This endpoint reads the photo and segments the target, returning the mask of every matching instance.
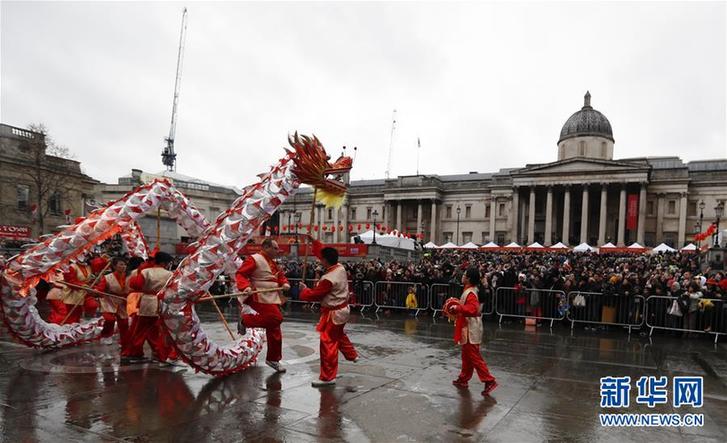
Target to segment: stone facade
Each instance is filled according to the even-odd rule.
[[[727,159],[684,162],[679,157],[654,157],[613,159],[614,140],[610,124],[604,115],[590,107],[590,94],[586,94],[584,108],[571,116],[562,130],[554,162],[501,170],[494,173],[474,173],[444,176],[432,175],[404,176],[391,179],[352,181],[346,204],[338,211],[317,208],[316,224],[354,226],[354,233],[358,232],[358,225],[374,224],[373,211],[379,214],[375,222],[404,232],[423,233],[425,240],[440,244],[451,241],[461,245],[470,241],[481,244],[491,241],[503,245],[513,241],[523,244],[538,242],[547,246],[560,241],[573,246],[583,242],[597,246],[610,242],[618,246],[635,242],[651,247],[663,242],[678,248],[691,241],[698,228],[702,211],[702,231],[715,219],[715,206],[727,199]],[[311,191],[302,190],[293,202],[287,202],[281,209],[280,225],[287,224],[299,213],[302,225],[309,224]],[[348,232],[324,232],[319,230],[317,236],[328,242],[345,242],[351,237]]]
[[[8,225],[30,227],[33,237],[55,231],[57,226],[84,214],[84,202],[93,192],[94,188],[98,182],[82,172],[78,161],[48,155],[44,134],[0,123],[0,225]]]
[[[171,180],[174,184],[209,221],[213,221],[221,212],[229,208],[239,196],[239,192],[232,188],[204,181],[173,172],[166,171],[154,174],[132,169],[131,174],[119,178],[117,184],[100,184],[95,188],[94,193],[97,200],[103,203],[119,199],[134,188],[149,182],[155,178],[165,177]],[[176,245],[185,242],[188,236],[186,232],[161,209],[157,218],[157,214],[147,214],[138,221],[150,247],[154,246],[157,240],[157,227],[158,225],[160,249],[165,252],[176,253]]]

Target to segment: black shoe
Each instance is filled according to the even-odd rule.
[[[246,327],[243,322],[242,318],[240,318],[240,319],[237,326],[237,330],[240,335],[245,335],[246,333]]]

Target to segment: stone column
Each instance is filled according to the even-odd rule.
[[[625,246],[625,234],[626,212],[626,186],[627,185],[623,184],[620,191],[619,206],[618,231],[617,246],[621,247]]]
[[[552,211],[553,199],[552,186],[547,186],[546,209],[545,231],[544,242],[544,246],[552,246]]]
[[[430,241],[437,243],[437,205],[436,200],[432,200],[431,207],[431,216]]]
[[[581,243],[588,243],[588,222],[589,206],[588,208],[589,200],[589,193],[588,184],[584,184],[583,188],[582,199],[581,229],[581,233],[580,240]]]
[[[656,243],[659,244],[663,241],[663,223],[665,208],[664,209],[665,203],[664,199],[665,195],[664,193],[659,193],[657,196],[657,212],[656,235]]]
[[[348,197],[346,197],[346,201],[343,207],[343,228],[342,239],[344,243],[350,243],[350,237],[348,228],[349,222],[349,205],[347,201]]]
[[[601,183],[601,199],[600,206],[599,229],[598,246],[600,246],[606,243],[607,212],[607,207],[608,183]]]
[[[645,246],[645,220],[647,199],[646,188],[647,184],[644,182],[641,183],[638,213],[637,241],[640,245]]]
[[[512,197],[512,205],[510,213],[510,237],[511,237],[510,241],[519,242],[519,208],[520,204],[519,197],[519,188],[514,186]],[[497,207],[492,210],[496,212],[491,212],[491,216],[496,220],[496,215]],[[490,222],[493,224],[496,222],[492,221]]]
[[[489,233],[490,241],[494,242],[495,236],[496,221],[495,214],[497,204],[495,195],[491,195],[490,204],[490,210],[489,229]]]
[[[534,242],[535,216],[535,186],[530,187],[529,203],[528,226],[528,236],[526,242],[526,246]]]
[[[686,228],[687,206],[687,192],[680,193],[679,214],[678,237],[677,241],[678,243],[674,246],[678,249],[684,246],[686,239]]]
[[[403,232],[402,225],[402,205],[401,201],[398,201],[397,203],[396,224],[396,228],[399,232]]]
[[[422,232],[423,231],[421,225],[422,225],[423,215],[423,206],[421,201],[422,200],[418,201],[417,224],[415,231],[415,232],[419,233],[421,229]]]
[[[339,237],[338,224],[339,226],[339,209],[334,208],[333,210],[334,214],[334,218],[333,225],[335,229],[332,238],[334,243],[338,243]]]
[[[569,245],[570,219],[570,186],[566,184],[564,191],[563,215],[562,240],[565,245]]]

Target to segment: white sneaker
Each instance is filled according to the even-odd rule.
[[[335,380],[324,381],[322,380],[316,380],[311,383],[312,387],[318,388],[321,387],[332,386],[336,384]]]
[[[287,370],[282,366],[280,362],[277,362],[267,361],[264,363],[279,373],[285,373]]]
[[[253,309],[250,305],[244,304],[243,304],[241,309],[240,312],[241,315],[258,315],[258,312]]]

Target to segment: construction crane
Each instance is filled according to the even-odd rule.
[[[168,137],[164,139],[166,144],[162,153],[162,163],[166,166],[167,170],[172,172],[176,171],[176,155],[174,147],[176,127],[177,117],[177,110],[179,98],[181,76],[184,54],[184,46],[186,31],[187,10],[185,6],[182,16],[179,44],[173,103],[170,128]]]
[[[388,158],[387,165],[385,173],[385,178],[388,179],[390,178],[390,174],[392,157],[393,146],[394,140],[394,135],[396,127],[396,109],[393,110],[392,122],[389,151],[388,152]]]

